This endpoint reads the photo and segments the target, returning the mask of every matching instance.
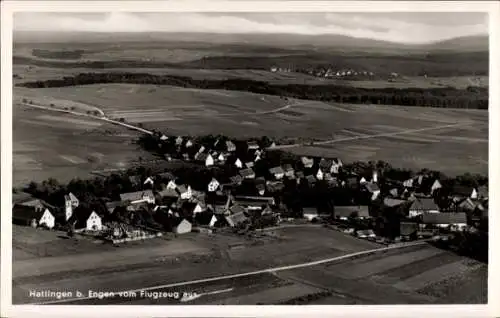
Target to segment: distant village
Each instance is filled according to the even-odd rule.
[[[283,73],[298,72],[307,74],[313,76],[323,78],[353,79],[356,78],[362,79],[363,78],[368,79],[372,79],[375,75],[373,72],[365,70],[357,70],[350,68],[345,68],[337,69],[333,67],[319,67],[303,69],[297,69],[291,66],[285,67],[273,66],[270,68],[270,72],[277,73]],[[390,74],[389,79],[393,79],[398,77],[399,75],[394,72]]]
[[[52,179],[39,183],[33,182],[22,190],[13,190],[13,223],[37,228],[65,230],[70,235],[87,235],[118,243],[157,237],[169,232],[175,233],[233,231],[243,234],[256,229],[276,226],[281,223],[316,222],[364,239],[386,242],[406,241],[451,235],[460,232],[473,232],[487,229],[488,207],[488,181],[471,181],[464,177],[444,178],[437,172],[425,170],[415,173],[408,170],[396,169],[383,162],[356,163],[346,164],[339,158],[297,156],[274,149],[277,143],[265,137],[252,140],[232,140],[224,136],[207,136],[195,138],[183,136],[171,136],[156,132],[152,135],[144,135],[139,142],[143,148],[161,157],[162,163],[172,164],[172,168],[160,168],[154,165],[110,173],[94,180],[74,180],[63,186]]]

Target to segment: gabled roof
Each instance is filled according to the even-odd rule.
[[[236,205],[231,206],[229,209],[232,214],[235,214],[244,212],[246,210],[243,207],[238,204],[234,204]]]
[[[314,164],[314,160],[313,158],[309,158],[304,156],[302,158],[301,156],[301,161],[305,166],[309,165],[313,165]]]
[[[316,183],[316,181],[317,181],[315,176],[311,175],[309,175],[305,177],[308,183]]]
[[[367,206],[335,206],[334,209],[334,214],[335,216],[344,217],[348,217],[353,213],[357,213],[358,217],[369,217],[369,207]]]
[[[166,188],[157,193],[162,197],[178,197],[179,194],[178,193],[176,190],[177,189]]]
[[[367,190],[372,193],[377,191],[381,191],[380,190],[379,186],[375,183],[374,183],[369,182],[364,185]]]
[[[248,169],[243,169],[239,172],[242,177],[247,177],[253,175],[254,175],[254,171],[250,168],[246,168]]]
[[[37,211],[34,207],[30,206],[24,206],[16,204],[13,206],[13,210],[12,219],[17,220],[22,220],[29,221],[33,219],[37,220],[42,217],[42,216],[45,211],[45,210],[41,211]]]
[[[120,194],[120,199],[123,201],[134,201],[141,200],[145,195],[153,197],[154,196],[152,190],[143,190],[145,191],[141,191],[125,193]]]
[[[293,166],[290,164],[284,164],[283,166],[283,170],[286,172],[293,172],[294,170]]]
[[[418,230],[418,224],[413,222],[401,222],[400,225],[400,234],[404,236],[407,236],[417,232]]]
[[[428,211],[432,210],[433,211],[439,211],[439,207],[435,204],[433,199],[431,198],[416,198],[412,203],[410,207],[410,210]]]
[[[275,175],[278,174],[283,174],[284,172],[283,168],[281,166],[277,166],[277,167],[270,168],[269,171],[270,173]]]
[[[467,223],[467,218],[465,213],[461,212],[457,213],[425,213],[422,215],[422,219],[423,223],[428,224],[450,224]]]
[[[244,222],[248,219],[243,212],[238,213],[234,214],[225,217],[227,221],[230,226],[234,226]]]
[[[399,206],[406,203],[408,201],[398,199],[388,198],[384,198],[384,205],[388,207],[394,207]]]
[[[296,171],[295,174],[297,178],[304,178],[304,172],[302,171]]]
[[[182,194],[183,193],[187,192],[188,191],[188,187],[185,185],[180,185],[178,186],[177,187],[177,191]]]
[[[110,213],[117,207],[121,207],[125,206],[123,202],[121,201],[114,201],[110,202],[106,202],[105,205],[107,209]]]
[[[237,175],[230,177],[231,182],[236,183],[241,183],[242,181],[242,176],[240,175]]]
[[[477,191],[479,196],[482,197],[488,197],[489,193],[489,191],[488,186],[484,185],[479,187],[478,187]]]

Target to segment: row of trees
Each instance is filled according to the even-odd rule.
[[[82,73],[74,76],[51,80],[21,83],[17,85],[32,88],[60,87],[80,85],[111,83],[125,83],[163,85],[169,85],[193,88],[234,90],[296,98],[357,104],[377,104],[431,107],[488,109],[488,88],[472,87],[465,89],[458,89],[450,87],[434,88],[391,88],[373,89],[334,85],[313,85],[299,84],[279,85],[266,82],[242,79],[214,80],[201,80],[188,77],[165,75],[155,75],[143,73],[130,73],[117,72],[113,73]]]

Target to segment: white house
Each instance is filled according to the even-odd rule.
[[[152,191],[150,190],[143,190],[145,191],[140,191],[120,194],[120,198],[122,202],[126,201],[132,203],[130,204],[135,204],[145,202],[152,204],[156,203],[155,202],[155,197]]]
[[[47,208],[44,212],[38,221],[38,225],[41,226],[43,225],[51,229],[55,226],[55,218],[52,214]]]
[[[177,186],[174,180],[170,180],[168,183],[166,188],[169,189],[174,189],[174,191],[177,187]]]
[[[405,181],[404,180],[403,185],[404,187],[409,188],[413,187],[413,179],[409,179]]]
[[[324,176],[324,174],[321,169],[318,169],[318,171],[316,175],[316,178],[319,180],[323,180]]]
[[[198,203],[194,209],[193,211],[193,215],[194,214],[200,213],[206,210]]]
[[[209,192],[213,192],[217,191],[218,187],[219,189],[220,183],[214,178],[212,178],[212,179],[208,185],[208,190]]]
[[[224,163],[226,159],[223,153],[220,153],[217,159],[219,161],[223,163],[223,161]]]
[[[241,168],[243,167],[243,163],[242,162],[238,157],[235,162],[236,163],[234,163],[237,168]]]
[[[362,177],[359,182],[360,184],[364,184],[368,182],[367,181],[364,177]]]
[[[433,199],[429,198],[416,198],[412,203],[409,209],[409,217],[415,217],[419,215],[436,213],[440,213],[439,208],[435,203]]]
[[[165,141],[168,140],[168,137],[163,134],[162,135],[160,138],[161,141]]]
[[[377,171],[374,171],[372,177],[372,181],[373,183],[377,183],[378,181],[378,175]]]
[[[191,198],[192,196],[192,190],[190,186],[188,185],[187,187],[183,185],[178,187],[177,188],[178,192],[179,191],[181,199],[182,199],[186,200]]]
[[[144,182],[144,185],[148,184],[153,185],[154,185],[154,181],[152,177],[148,177]]]
[[[71,205],[75,208],[79,206],[79,201],[77,197],[72,193],[70,191],[69,195],[68,195],[71,202]]]
[[[478,193],[476,189],[474,188],[472,191],[471,195],[470,196],[471,199],[478,199]]]
[[[332,164],[330,168],[330,173],[337,174],[339,173],[339,171],[343,164],[341,160],[338,158],[332,160]]]
[[[205,166],[210,167],[208,166],[212,166],[214,165],[214,161],[213,157],[209,154],[208,154],[205,160]]]
[[[181,146],[183,142],[183,138],[182,136],[178,136],[176,139],[176,145],[180,146],[180,144]]]
[[[92,212],[89,216],[86,221],[86,228],[87,230],[98,231],[102,230],[102,221],[101,217],[98,216],[95,211],[92,211]]]
[[[316,208],[303,208],[303,216],[306,220],[311,221],[318,218],[318,214]]]
[[[185,146],[188,148],[193,146],[193,142],[190,140],[187,141]]]
[[[214,227],[216,222],[217,222],[217,217],[214,215],[213,214],[209,224],[209,227]]]
[[[432,186],[431,187],[431,193],[435,193],[433,192],[436,191],[436,190],[441,188],[442,186],[440,182],[438,181],[440,180],[435,180]]]
[[[184,219],[175,227],[174,228],[174,233],[178,234],[182,234],[191,232],[192,230],[192,224],[188,221]]]

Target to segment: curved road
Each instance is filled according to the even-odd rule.
[[[275,267],[254,271],[228,275],[223,275],[215,277],[200,279],[169,284],[159,285],[151,287],[129,290],[120,291],[123,292],[132,292],[139,293],[142,291],[151,291],[175,287],[185,286],[195,284],[219,281],[224,280],[252,276],[269,273],[274,273],[282,271],[290,270],[309,267],[360,256],[367,255],[379,252],[426,244],[426,241],[420,241],[415,243],[403,244],[364,251],[347,254],[346,255],[298,264]],[[79,301],[95,299],[99,298],[97,296],[93,297],[85,296],[87,297],[70,298],[44,302],[34,303],[30,305],[60,304],[61,303],[76,303]],[[116,291],[116,294],[121,293]]]

